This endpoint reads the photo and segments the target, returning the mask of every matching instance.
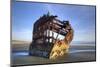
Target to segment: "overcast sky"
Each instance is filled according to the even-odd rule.
[[[41,16],[44,14],[47,14],[48,12],[49,11],[51,15],[56,15],[59,17],[57,18],[61,20],[61,21],[65,20],[69,20],[74,30],[74,37],[73,41],[95,41],[95,22],[96,24],[95,19],[95,6],[85,6],[75,5],[55,4],[38,3],[31,2],[13,2],[12,5],[12,39],[14,40],[18,40],[31,41],[32,39],[32,31],[34,22]]]

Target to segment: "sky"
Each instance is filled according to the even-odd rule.
[[[95,22],[96,24],[95,19],[96,21],[95,16],[95,6],[88,6],[76,5],[60,4],[43,3],[25,2],[17,2],[19,1],[15,2],[15,0],[12,4],[11,10],[12,24],[12,40],[16,40],[31,41],[32,39],[32,35],[33,25],[36,20],[38,20],[39,17],[44,15],[45,14],[49,13],[47,12],[49,11],[51,15],[56,15],[59,17],[56,19],[60,19],[61,21],[66,20],[68,20],[72,26],[74,30],[74,37],[73,41],[84,41],[95,42]]]

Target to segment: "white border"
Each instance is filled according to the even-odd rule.
[[[42,2],[46,2],[59,3],[64,3],[77,4],[81,4],[92,5],[96,5],[96,1],[94,0],[16,0],[19,1],[33,1]]]
[[[0,0],[0,66],[3,67],[9,66],[10,62],[10,0]]]

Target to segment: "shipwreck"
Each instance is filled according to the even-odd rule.
[[[33,38],[32,36],[32,41],[29,47],[29,55],[34,56],[38,56],[45,57],[51,59],[55,59],[60,57],[69,52],[69,49],[71,41],[72,41],[74,32],[72,27],[69,21],[62,21],[58,19],[57,20],[57,16],[50,15],[48,12],[47,14],[45,14],[38,19],[34,24],[33,29],[33,34],[32,32]]]

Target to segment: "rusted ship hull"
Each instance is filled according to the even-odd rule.
[[[70,42],[72,41],[73,37],[73,30],[70,24],[69,25],[69,21],[61,21],[55,18],[58,16],[55,16],[47,14],[48,15],[45,15],[41,17],[40,18],[40,19],[35,22],[33,30],[33,37],[32,42],[29,48],[29,55],[38,56],[45,57],[51,59],[55,59],[59,57],[65,55],[63,54],[68,53]]]

